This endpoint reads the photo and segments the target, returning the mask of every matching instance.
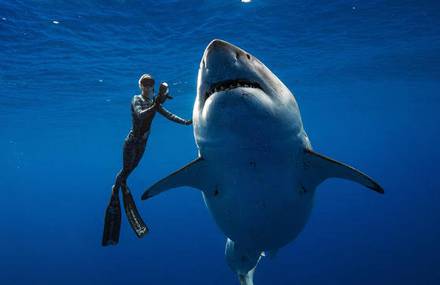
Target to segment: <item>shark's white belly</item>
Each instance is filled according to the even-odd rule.
[[[225,159],[216,159],[211,162],[208,156],[207,161],[214,172],[218,181],[213,190],[204,192],[205,201],[216,222],[227,237],[234,241],[262,250],[268,250],[280,248],[292,240],[300,233],[308,218],[312,207],[313,199],[312,191],[305,193],[299,179],[300,173],[297,169],[300,164],[296,163],[294,156],[286,160],[286,152],[272,153],[263,153],[259,151],[249,151],[238,156],[224,154],[219,155]]]

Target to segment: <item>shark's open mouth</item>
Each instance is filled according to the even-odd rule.
[[[261,86],[257,82],[253,82],[245,79],[237,79],[233,80],[228,80],[222,81],[212,84],[205,94],[206,99],[214,93],[217,92],[221,91],[225,91],[240,87],[253,88],[260,89],[262,90]]]

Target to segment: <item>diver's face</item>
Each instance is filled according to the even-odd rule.
[[[152,97],[154,94],[154,86],[152,85],[141,85],[142,93],[144,96],[148,97]]]

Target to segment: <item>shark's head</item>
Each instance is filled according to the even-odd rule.
[[[200,63],[197,85],[197,96],[193,111],[194,131],[197,144],[201,149],[211,146],[223,146],[233,144],[238,144],[242,147],[256,148],[268,145],[273,145],[273,141],[282,139],[288,136],[295,136],[303,129],[297,104],[293,95],[289,90],[265,65],[252,55],[240,48],[222,40],[213,40],[206,48]]]

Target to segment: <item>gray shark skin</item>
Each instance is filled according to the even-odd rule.
[[[303,126],[298,105],[292,93],[263,63],[247,52],[222,40],[213,40],[205,49],[200,65],[197,83],[197,92],[193,112],[194,138],[199,151],[199,157],[187,165],[154,184],[143,194],[142,199],[146,199],[173,188],[188,186],[201,190],[205,203],[217,224],[227,238],[225,253],[228,264],[237,275],[241,285],[252,285],[256,265],[265,251],[273,253],[295,239],[302,230],[308,219],[312,209],[316,187],[327,178],[335,177],[351,180],[361,184],[379,193],[383,193],[383,189],[369,177],[352,167],[314,152]]]

